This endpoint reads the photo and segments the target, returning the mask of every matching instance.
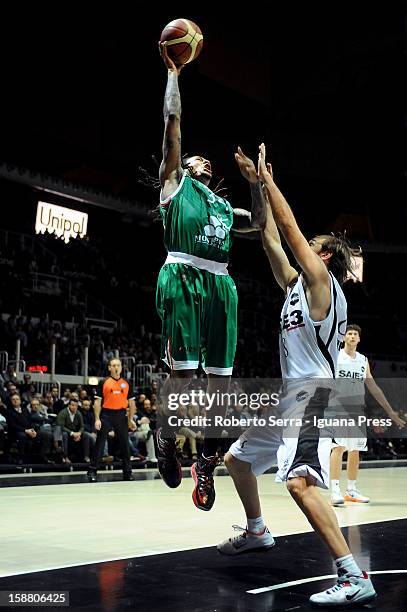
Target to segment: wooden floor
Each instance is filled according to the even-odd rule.
[[[131,482],[114,481],[91,484],[86,482],[71,484],[14,487],[0,488],[0,506],[1,510],[0,531],[1,550],[0,561],[0,577],[4,577],[57,568],[71,567],[111,560],[126,559],[212,546],[232,534],[232,524],[245,525],[244,514],[229,476],[216,477],[217,498],[212,512],[201,512],[191,502],[192,479],[185,478],[178,490],[170,490],[152,474],[153,479]],[[341,526],[363,525],[407,518],[407,467],[361,469],[358,483],[363,493],[371,497],[371,503],[364,505],[350,503],[335,510]],[[274,475],[268,474],[259,478],[259,483],[264,517],[274,536],[311,532],[309,524],[291,499],[284,485],[274,483]]]

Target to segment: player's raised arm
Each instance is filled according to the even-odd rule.
[[[271,207],[267,204],[266,211],[266,225],[262,233],[262,237],[263,247],[266,253],[275,278],[278,283],[285,293],[290,284],[298,275],[297,271],[292,267],[282,246],[279,232],[272,213]],[[263,176],[267,173],[272,176],[272,169],[270,164],[265,165],[264,155],[259,155],[258,166],[258,172],[259,176]],[[267,201],[267,191],[264,196]]]
[[[262,233],[262,237],[263,247],[267,255],[274,277],[281,288],[286,292],[288,287],[294,279],[298,277],[298,272],[292,267],[284,250],[281,244],[279,233],[272,214],[271,208],[269,206],[267,213],[266,227]]]
[[[307,283],[310,288],[314,285],[324,285],[329,288],[329,275],[324,260],[330,258],[331,254],[328,252],[319,256],[315,252],[305,238],[299,228],[293,213],[288,203],[274,181],[272,172],[268,171],[265,162],[265,147],[263,143],[259,149],[259,161],[260,177],[265,187],[275,222],[282,233],[295,258],[302,269],[304,273]]]
[[[181,153],[181,132],[180,128],[181,106],[181,101],[178,83],[178,77],[181,70],[182,66],[177,67],[171,58],[169,57],[165,43],[159,43],[159,48],[161,56],[168,70],[167,83],[164,99],[164,107],[163,112],[165,125],[162,151],[163,155],[159,174],[160,182],[162,189],[162,197],[167,197],[173,193],[177,187],[181,179],[182,174]]]
[[[253,230],[263,230],[266,224],[266,206],[264,196],[262,190],[262,185],[260,181],[253,161],[243,153],[242,149],[239,146],[235,155],[235,159],[238,165],[242,175],[250,184],[251,196],[251,207],[250,224]]]

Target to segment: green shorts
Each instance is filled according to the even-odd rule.
[[[227,275],[219,275],[194,267],[179,263],[170,263],[163,266],[160,271],[157,284],[156,301],[157,310],[162,322],[162,359],[172,370],[197,369],[200,362],[206,373],[222,375],[232,375],[237,339],[237,291],[233,279]]]

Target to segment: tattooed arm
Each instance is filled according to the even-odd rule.
[[[163,112],[165,125],[162,151],[163,155],[162,161],[160,167],[159,175],[163,199],[173,193],[177,187],[182,177],[181,152],[181,132],[180,127],[181,105],[181,101],[178,83],[178,78],[181,67],[177,67],[169,57],[164,43],[160,43],[159,46],[161,56],[168,70],[167,83],[164,100],[164,108]]]

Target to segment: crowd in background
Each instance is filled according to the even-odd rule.
[[[96,440],[95,420],[93,410],[94,396],[96,387],[87,386],[65,387],[61,394],[59,385],[52,385],[44,392],[37,392],[36,385],[32,383],[30,375],[25,373],[23,382],[18,382],[16,377],[9,371],[2,374],[0,388],[0,462],[19,465],[34,463],[46,464],[79,462],[90,463]],[[156,464],[154,437],[157,419],[157,396],[155,382],[151,387],[137,395],[136,410],[134,417],[136,428],[134,432],[129,431],[129,440],[133,461]],[[120,453],[113,431],[110,431],[103,459],[108,462],[120,459]]]
[[[166,370],[160,358],[161,346],[160,324],[154,306],[154,285],[164,255],[161,243],[161,228],[157,226],[140,233],[135,258],[133,240],[121,240],[120,245],[110,244],[107,252],[103,236],[72,241],[67,245],[50,235],[33,238],[10,232],[0,232],[0,351],[7,351],[9,361],[17,358],[16,346],[19,339],[20,357],[28,367],[44,366],[51,372],[51,346],[55,345],[55,374],[83,375],[86,361],[89,376],[104,377],[108,360],[118,354],[121,358],[134,357],[135,364],[150,364],[152,373],[159,375]],[[11,368],[3,372],[0,387],[0,461],[25,462],[34,458],[39,461],[69,463],[73,458],[89,463],[96,437],[93,420],[93,387],[55,388],[40,394],[26,376],[23,383],[18,383]],[[234,377],[246,379],[278,378],[280,374],[278,351],[278,324],[282,295],[270,280],[268,265],[256,241],[241,241],[235,246],[231,267],[239,292],[239,332]],[[396,308],[389,319],[387,293],[379,287],[383,276],[377,275],[375,283],[369,283],[369,269],[363,286],[352,283],[345,285],[351,315],[364,329],[362,352],[403,354],[407,330]],[[156,463],[153,432],[159,403],[156,391],[148,385],[137,390],[137,432],[129,439],[134,461]],[[196,458],[204,435],[201,427],[177,432],[180,456],[186,460]],[[404,441],[379,439],[369,441],[371,457],[393,457],[407,454]],[[104,458],[119,456],[112,434]],[[389,347],[388,326],[379,325],[380,320],[388,320],[392,330],[391,347]],[[237,419],[247,417],[239,408],[231,407]],[[239,431],[229,432],[221,451]],[[188,406],[187,416],[196,416],[197,406]],[[74,423],[75,431],[71,431],[70,422]],[[197,377],[205,379],[201,370]],[[376,331],[369,333],[370,326]]]
[[[22,382],[18,382],[13,370],[9,369],[1,374],[0,385],[0,464],[53,464],[90,463],[96,440],[95,420],[93,412],[94,395],[97,387],[80,385],[74,388],[66,386],[60,392],[60,385],[51,385],[42,393],[37,391],[37,385],[32,383],[30,374],[26,373]],[[129,443],[133,465],[156,467],[157,463],[155,433],[162,408],[158,381],[153,381],[147,388],[139,389],[136,394],[135,431],[129,431]],[[206,416],[205,407],[194,402],[184,407],[180,406],[175,414],[179,417],[192,419],[189,426],[180,425],[176,429],[177,446],[180,460],[186,464],[196,460],[202,446],[205,433],[201,420],[193,418]],[[221,457],[229,446],[244,430],[249,419],[262,416],[262,410],[254,410],[247,406],[234,403],[228,407],[227,418],[233,417],[233,424],[224,428],[218,450]],[[376,437],[368,440],[369,451],[364,458],[394,458],[407,456],[407,439],[380,438],[386,429],[375,427]],[[120,461],[120,453],[113,431],[110,431],[104,452],[103,461],[107,462]],[[204,378],[194,380],[194,388],[205,390],[206,382]],[[233,382],[230,390],[232,394],[241,391],[238,382]]]
[[[57,341],[57,371],[75,374],[80,371],[83,346],[88,345],[93,354],[89,356],[90,374],[103,375],[103,353],[118,347],[121,354],[135,355],[142,363],[153,363],[160,356],[160,322],[155,310],[155,288],[158,272],[165,258],[160,225],[156,224],[139,233],[136,257],[130,226],[121,230],[130,232],[108,244],[101,234],[74,240],[67,245],[52,235],[32,237],[10,232],[0,232],[0,312],[10,317],[10,323],[0,319],[0,349],[15,353],[15,338],[21,336],[26,361],[34,359],[49,359],[51,341]],[[239,292],[239,334],[235,370],[238,378],[279,376],[278,343],[278,323],[283,294],[272,280],[268,263],[257,241],[239,239],[234,246],[230,270]],[[405,354],[407,331],[400,302],[395,301],[390,314],[385,273],[379,272],[389,266],[395,275],[404,273],[400,259],[390,254],[368,253],[364,284],[347,282],[344,289],[349,305],[349,319],[361,325],[364,331],[363,352],[369,355],[399,355],[401,360]],[[94,317],[111,321],[111,329],[97,329],[92,321]],[[389,326],[393,330],[390,344],[387,330]],[[387,326],[380,324],[386,319]]]

